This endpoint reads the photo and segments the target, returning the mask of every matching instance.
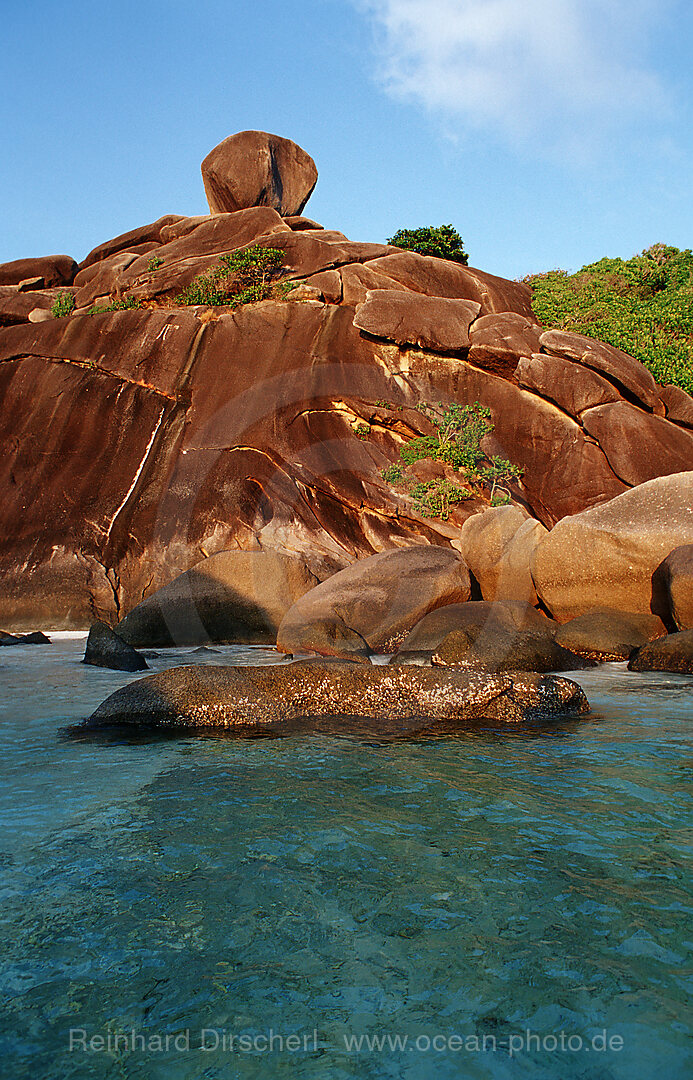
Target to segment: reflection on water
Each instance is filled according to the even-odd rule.
[[[588,720],[534,738],[477,733],[455,739],[378,745],[322,736],[266,741],[205,740],[84,742],[59,738],[59,729],[88,715],[109,692],[139,676],[80,666],[84,640],[62,637],[53,646],[0,649],[1,708],[0,991],[3,996],[0,1047],[3,1077],[143,1078],[439,1078],[649,1080],[690,1075],[690,897],[685,870],[691,844],[689,723],[693,716],[693,680],[678,676],[629,674],[618,664],[576,674],[596,710]],[[190,1050],[68,1049],[70,1028],[161,1036],[190,1032]],[[244,1050],[200,1049],[202,1027],[232,1035],[297,1034],[308,1039],[306,1050]],[[229,648],[192,657],[192,650],[157,650],[152,670],[183,662],[277,662],[271,650]],[[408,1039],[407,1046],[348,1052],[344,1039],[363,1036]],[[622,1049],[593,1050],[587,1042],[604,1031],[623,1040]],[[552,1049],[551,1035],[583,1038],[588,1049]],[[528,1031],[550,1041],[508,1052]],[[486,1036],[486,1051],[475,1052],[465,1040]]]

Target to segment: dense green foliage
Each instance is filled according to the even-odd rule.
[[[447,225],[421,227],[417,229],[401,229],[388,239],[387,243],[403,249],[413,251],[426,256],[432,256],[457,262],[467,266],[468,256],[464,250],[462,238],[452,225]]]
[[[193,280],[176,299],[176,303],[183,305],[194,305],[203,304],[235,307],[241,304],[267,299],[277,293],[277,287],[274,281],[282,265],[284,254],[281,250],[254,245],[243,250],[221,256],[218,265]],[[297,283],[291,282],[291,288]]]
[[[473,492],[467,488],[462,488],[445,478],[417,484],[411,491],[415,508],[420,515],[426,517],[438,517],[444,520],[448,520],[451,507],[473,496]]]
[[[74,295],[70,292],[62,291],[57,294],[51,308],[51,314],[55,317],[65,317],[71,314],[75,306],[75,300]]]
[[[586,266],[573,276],[559,270],[524,278],[533,290],[533,311],[543,325],[577,332],[604,341],[634,356],[647,367],[660,384],[673,383],[693,394],[693,252],[658,244],[628,260],[606,258]]]
[[[481,447],[483,437],[493,431],[489,408],[477,402],[463,406],[454,402],[444,407],[441,402],[436,406],[421,404],[419,409],[430,421],[435,429],[435,434],[413,438],[400,448],[400,458],[406,467],[419,460],[428,459],[444,462],[457,473],[463,486],[459,486],[446,477],[411,486],[399,465],[393,463],[381,471],[382,479],[394,486],[404,486],[413,498],[415,507],[422,516],[439,517],[446,520],[453,505],[485,491],[489,493],[491,505],[498,505],[511,501],[507,485],[521,477],[523,469],[497,456],[489,457]]]

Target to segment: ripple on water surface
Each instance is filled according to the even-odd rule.
[[[620,664],[578,674],[596,713],[556,734],[472,734],[458,739],[378,745],[324,737],[270,741],[196,740],[91,743],[60,739],[59,728],[88,714],[109,692],[137,677],[80,666],[84,640],[63,637],[52,646],[2,649],[3,710],[0,721],[3,830],[0,865],[3,1012],[0,1057],[7,1077],[248,1078],[509,1078],[631,1080],[690,1076],[690,893],[686,890],[690,829],[689,727],[693,712],[693,679],[627,673]],[[190,1032],[190,1051],[100,1051],[67,1050],[69,1028],[85,1028],[90,1036],[135,1030],[147,1038]],[[202,1027],[237,1036],[300,1035],[308,1049],[265,1052],[199,1048]],[[196,657],[210,663],[277,661],[270,651],[226,649]],[[152,669],[190,661],[191,650],[161,650]],[[347,1050],[345,1038],[384,1038],[383,1050]],[[624,1042],[602,1052],[601,1032]],[[526,1030],[548,1042],[526,1046]]]

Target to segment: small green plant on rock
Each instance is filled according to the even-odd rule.
[[[70,292],[62,291],[57,294],[51,308],[51,314],[55,317],[66,317],[71,314],[75,307],[75,300],[74,295]]]
[[[362,423],[356,423],[353,427],[354,434],[361,439],[367,439],[370,435],[371,429],[369,424],[361,422]]]
[[[454,261],[464,265],[468,265],[468,256],[464,249],[462,238],[452,224],[437,226],[422,227],[415,229],[400,229],[392,237],[388,238],[387,243],[400,248],[416,252],[420,254]]]
[[[217,265],[205,273],[197,276],[176,298],[175,303],[182,305],[204,305],[236,307],[240,305],[270,298],[274,295],[282,295],[296,283],[283,283],[279,288],[275,283],[275,279],[282,266],[284,254],[281,250],[254,245],[240,251],[221,256]]]
[[[473,496],[473,492],[467,488],[461,488],[445,477],[416,485],[411,492],[414,502],[414,508],[424,517],[437,517],[447,521],[449,517],[451,507]]]
[[[162,257],[154,255],[155,256],[150,257],[147,263],[147,269],[150,273],[156,271],[159,267],[163,265],[164,261]]]
[[[143,302],[134,297],[127,297],[114,300],[106,305],[96,305],[88,311],[89,315],[99,314],[109,312],[125,310],[138,310],[144,307]]]
[[[414,437],[400,448],[400,458],[405,468],[423,459],[445,462],[460,477],[461,485],[445,477],[412,486],[404,474],[402,466],[394,463],[381,470],[382,479],[391,486],[407,489],[414,500],[414,507],[422,516],[448,518],[452,506],[475,495],[487,492],[492,506],[507,504],[511,498],[507,485],[521,478],[524,469],[498,456],[488,456],[481,446],[482,439],[494,429],[489,408],[476,402],[465,406],[455,403],[431,405],[424,402],[417,407],[433,425],[436,434]]]

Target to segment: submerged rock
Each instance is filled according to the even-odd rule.
[[[104,701],[85,723],[89,729],[121,724],[162,728],[222,728],[244,735],[320,732],[398,735],[452,730],[468,721],[487,720],[511,723],[582,715],[590,710],[582,688],[564,678],[529,675],[482,676],[456,671],[364,665],[333,660],[262,667],[185,666],[158,673],[121,688]]]
[[[130,645],[123,640],[117,633],[104,623],[98,622],[91,626],[88,637],[83,662],[90,665],[125,671],[138,671],[148,669],[148,665],[143,657]]]
[[[667,635],[645,645],[632,657],[628,665],[629,670],[638,672],[651,671],[661,671],[684,674],[693,674],[693,630],[688,630]]]

